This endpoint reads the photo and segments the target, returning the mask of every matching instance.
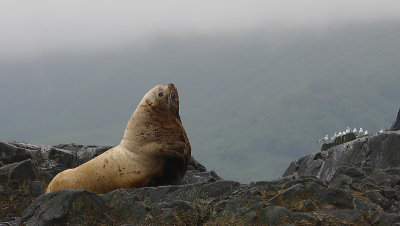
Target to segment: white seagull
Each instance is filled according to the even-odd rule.
[[[334,141],[336,139],[337,135],[336,131],[332,137],[331,136],[331,141]]]
[[[385,132],[383,131],[385,130],[381,129],[380,130],[378,133],[381,134]]]
[[[361,129],[360,127],[359,133],[361,136],[364,132],[362,128]]]
[[[342,136],[342,132],[340,132],[339,131],[338,136]]]
[[[368,130],[365,130],[364,135],[368,135]]]
[[[347,127],[346,130],[346,134],[349,134],[351,132],[350,127]]]
[[[318,141],[319,143],[323,142],[326,143],[329,139],[329,137],[327,133],[326,136],[322,138]]]
[[[357,129],[355,127],[353,130],[354,135],[355,134],[357,134]]]

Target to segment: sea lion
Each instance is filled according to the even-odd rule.
[[[148,186],[154,186],[170,184],[180,180],[184,175],[187,169],[187,165],[191,155],[191,147],[183,126],[180,119],[179,112],[179,99],[177,89],[172,83],[167,86],[159,85],[150,90],[143,98],[134,112],[126,127],[124,135],[119,145],[110,149],[97,157],[75,168],[63,171],[56,175],[47,187],[46,193],[62,189],[84,189],[88,191],[99,193],[106,193],[119,188],[130,188]]]

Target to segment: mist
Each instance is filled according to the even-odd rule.
[[[274,179],[280,176],[292,160],[320,149],[316,141],[321,137],[349,127],[362,127],[372,132],[390,127],[398,110],[400,91],[400,3],[396,1],[357,1],[303,1],[299,2],[277,1],[157,1],[115,3],[111,1],[43,1],[27,2],[3,1],[0,10],[0,25],[2,32],[0,40],[0,140],[11,140],[50,145],[69,143],[117,146],[121,138],[127,122],[143,95],[155,85],[173,83],[177,86],[180,98],[180,115],[192,146],[192,155],[209,169],[214,170],[224,178],[245,182]]]
[[[0,56],[4,58],[17,57],[32,57],[56,52],[85,52],[111,49],[128,43],[142,46],[160,35],[183,37],[194,35],[216,35],[224,33],[234,35],[240,33],[257,30],[271,31],[282,30],[327,29],[331,26],[349,23],[365,23],[400,20],[400,2],[395,0],[389,1],[358,0],[350,1],[320,1],[316,0],[296,1],[227,1],[186,1],[182,0],[162,1],[111,1],[97,0],[81,1],[77,0],[67,1],[42,1],[3,1],[0,10],[0,27],[2,31],[0,38]]]

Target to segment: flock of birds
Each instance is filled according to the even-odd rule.
[[[333,136],[330,139],[333,142],[336,138],[341,137],[347,134],[351,133],[351,131],[350,127],[347,127],[345,131],[341,132],[335,132]],[[365,130],[364,132],[363,128],[360,128],[358,131],[355,127],[352,132],[354,134],[359,137],[368,135],[368,130]],[[329,141],[329,138],[328,134],[326,134],[326,136],[320,139],[319,139],[318,143],[322,143],[321,142],[325,143]],[[379,134],[383,133],[385,131],[382,129],[380,129],[378,133]]]

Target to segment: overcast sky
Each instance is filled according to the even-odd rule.
[[[217,34],[221,32],[245,32],[246,30],[263,29],[322,28],[332,24],[354,22],[370,23],[385,20],[393,20],[400,21],[400,0],[328,0],[303,0],[299,1],[279,0],[262,0],[258,1],[248,0],[203,0],[199,1],[181,0],[166,0],[160,1],[148,0],[142,1],[88,0],[46,1],[40,0],[32,1],[2,0],[0,7],[0,56],[23,56],[40,55],[50,52],[77,49],[85,50],[107,48],[130,42],[139,42],[150,38],[155,35],[166,34],[176,36],[182,36],[194,34]]]

